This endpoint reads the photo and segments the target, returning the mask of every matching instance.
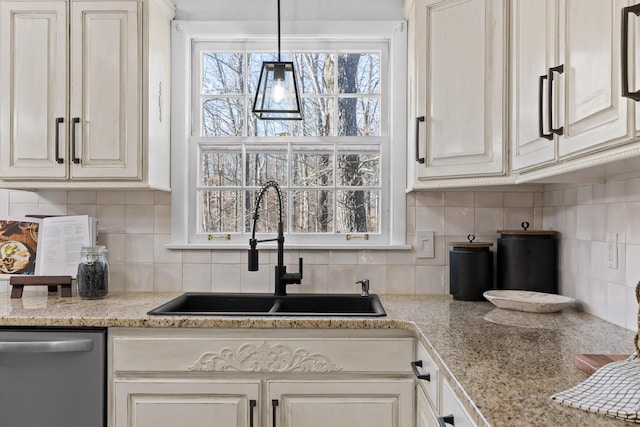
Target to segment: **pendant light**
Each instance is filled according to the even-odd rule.
[[[302,112],[298,84],[293,62],[285,62],[281,61],[280,34],[280,0],[277,0],[278,30],[278,60],[269,62],[267,61],[263,62],[252,110],[258,119],[267,120],[302,120]]]

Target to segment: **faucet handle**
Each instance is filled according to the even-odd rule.
[[[354,282],[361,285],[361,296],[365,297],[370,295],[369,290],[370,286],[369,281],[369,279],[364,279]]]
[[[302,280],[303,276],[303,259],[301,256],[299,259],[299,270],[298,275],[299,273],[299,279]]]

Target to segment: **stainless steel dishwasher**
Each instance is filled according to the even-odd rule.
[[[106,329],[14,328],[1,328],[0,333],[0,426],[15,427],[104,427],[106,423]]]

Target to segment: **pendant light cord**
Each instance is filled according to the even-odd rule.
[[[278,62],[281,62],[281,29],[280,18],[281,20],[280,11],[280,0],[277,0],[277,9],[278,29]]]

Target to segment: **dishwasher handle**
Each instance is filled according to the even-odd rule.
[[[4,341],[0,342],[0,354],[7,353],[27,354],[28,353],[51,353],[74,352],[82,352],[91,351],[95,345],[92,339],[79,339],[77,340],[66,340],[44,341]]]

